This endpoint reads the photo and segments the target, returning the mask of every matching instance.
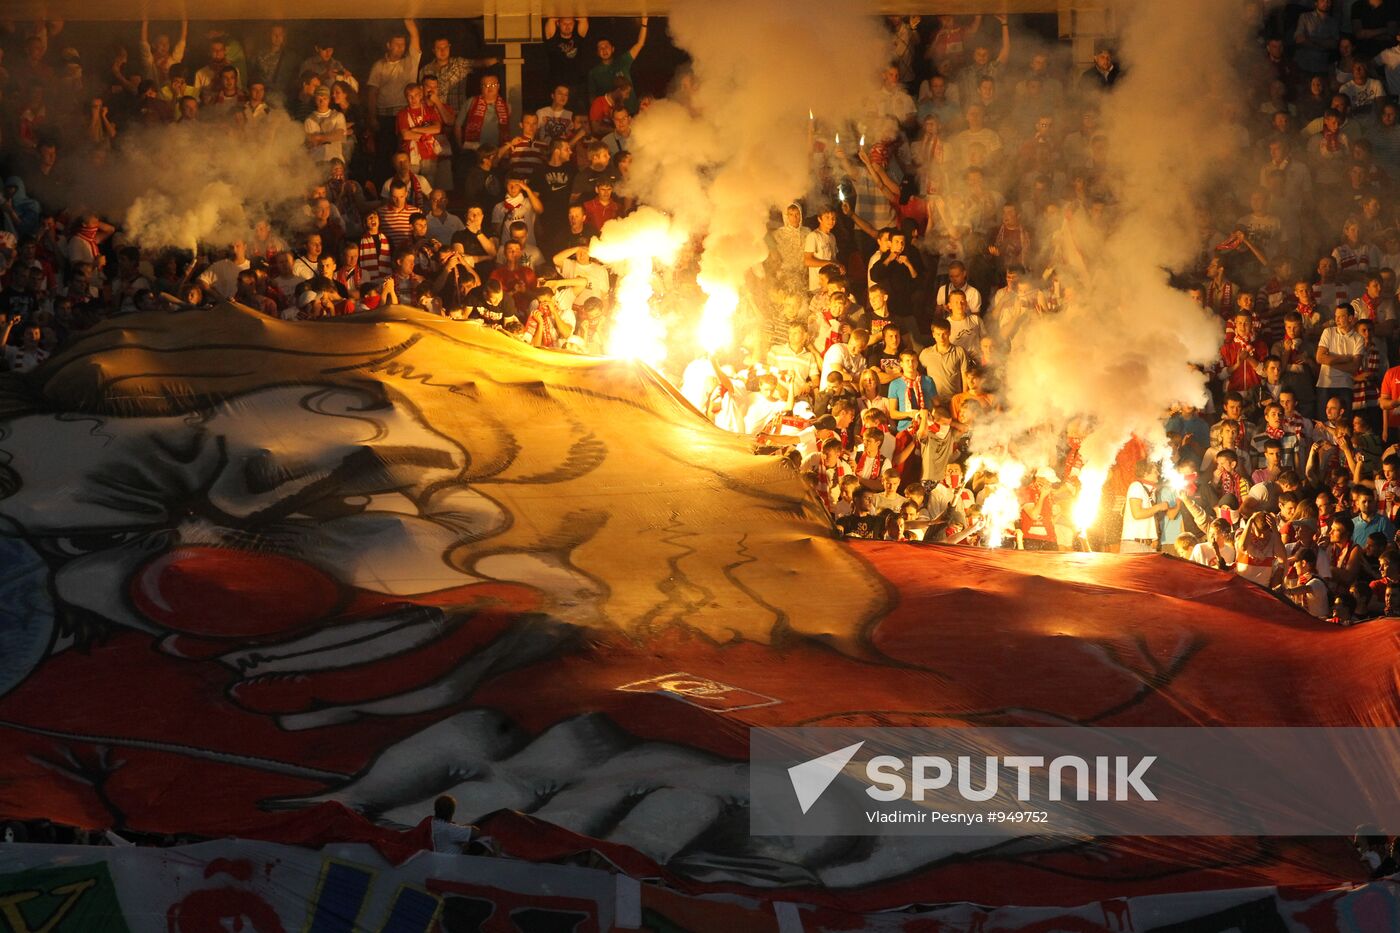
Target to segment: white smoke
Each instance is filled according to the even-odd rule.
[[[252,125],[200,121],[124,129],[120,148],[75,185],[78,201],[122,222],[128,239],[144,248],[191,247],[198,242],[217,248],[248,237],[259,219],[282,220],[284,228],[299,221],[292,211],[303,202],[310,188],[325,178],[306,153],[302,124],[277,110]]]
[[[677,4],[670,13],[669,30],[675,42],[693,57],[693,73],[671,97],[657,101],[635,120],[630,149],[635,154],[628,190],[667,215],[682,238],[703,235],[700,276],[713,300],[706,312],[700,342],[716,342],[747,272],[765,259],[769,211],[809,191],[808,109],[828,125],[842,125],[859,119],[885,59],[886,45],[873,10],[852,2],[791,3],[784,0],[689,2]],[[609,224],[603,231],[602,243],[618,243],[632,231]],[[647,248],[643,242],[622,244],[623,253]]]
[[[1102,107],[1102,131],[1108,139],[1107,183],[1114,196],[1103,228],[1082,217],[1069,218],[1062,228],[1059,273],[1072,295],[1059,314],[1039,318],[1025,329],[1005,358],[1005,414],[979,430],[979,443],[999,443],[1049,425],[1061,432],[1074,421],[1085,423],[1092,429],[1081,448],[1089,467],[1103,470],[1134,434],[1156,447],[1165,440],[1161,424],[1166,409],[1175,402],[1204,402],[1204,375],[1190,365],[1215,359],[1221,335],[1220,323],[1168,283],[1168,269],[1185,269],[1195,254],[1193,211],[1217,180],[1237,169],[1233,135],[1221,127],[1221,105],[1239,92],[1231,64],[1243,21],[1239,0],[1186,0],[1176,3],[1121,3],[1124,25],[1120,57],[1130,65]]]

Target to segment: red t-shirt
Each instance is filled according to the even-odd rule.
[[[1221,346],[1221,359],[1227,371],[1227,390],[1239,392],[1251,389],[1260,384],[1262,377],[1254,368],[1252,362],[1262,362],[1267,356],[1267,349],[1264,343],[1257,340],[1246,346],[1238,340],[1231,340]]]
[[[1053,498],[1048,492],[1041,500],[1039,515],[1028,514],[1023,508],[1020,513],[1020,528],[1026,538],[1034,540],[1055,540],[1053,514]],[[1022,487],[1018,494],[1018,499],[1023,506],[1034,501],[1035,485]],[[1041,526],[1043,531],[1031,531],[1034,526]]]
[[[426,103],[417,109],[406,107],[399,110],[396,116],[396,126],[400,139],[399,150],[407,153],[416,148],[419,159],[432,159],[438,157],[441,151],[441,145],[434,136],[421,136],[413,140],[404,139],[402,134],[411,127],[416,127],[431,123],[443,124],[441,116],[434,105]]]
[[[589,109],[589,118],[592,123],[600,124],[609,129],[613,128],[612,115],[617,105],[605,94],[594,99]]]
[[[1400,364],[1387,370],[1382,379],[1380,387],[1380,394],[1393,400],[1400,401]],[[1396,408],[1385,414],[1387,421],[1392,428],[1400,427],[1400,408]]]
[[[621,215],[621,203],[614,199],[605,204],[596,197],[584,202],[582,206],[589,223],[594,231],[600,233],[604,223]]]
[[[923,478],[923,459],[918,449],[917,431],[913,426],[895,434],[894,462],[898,463],[902,451],[911,446],[915,448],[898,468],[901,475],[901,488],[913,483],[919,483]],[[936,434],[942,430],[948,430],[940,424],[930,425],[930,433]]]

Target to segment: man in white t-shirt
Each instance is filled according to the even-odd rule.
[[[508,236],[509,225],[517,221],[523,221],[528,227],[527,242],[532,246],[537,245],[534,230],[536,217],[544,208],[538,197],[523,179],[509,178],[506,183],[506,193],[504,199],[496,204],[491,215],[493,233],[503,240]]]
[[[1217,518],[1210,525],[1207,540],[1195,545],[1190,554],[1190,561],[1199,565],[1234,573],[1237,556],[1230,523],[1224,519]]]
[[[539,136],[543,141],[551,143],[557,139],[569,139],[573,118],[572,110],[567,109],[570,91],[567,85],[559,84],[552,91],[550,105],[538,108],[536,115],[539,122]]]
[[[474,827],[452,823],[452,818],[455,813],[456,803],[455,799],[449,795],[441,795],[434,801],[434,817],[431,823],[432,850],[436,853],[445,853],[462,854],[474,837]]]
[[[591,258],[587,244],[582,244],[560,251],[554,255],[553,262],[560,276],[566,279],[584,279],[582,298],[595,296],[605,300],[610,293],[610,280],[607,267]]]
[[[788,342],[780,346],[769,348],[767,362],[770,369],[779,374],[785,382],[796,382],[799,396],[814,391],[820,377],[822,359],[813,349],[805,326],[799,322],[792,322],[788,328]]]
[[[862,327],[852,330],[846,342],[833,344],[823,356],[821,378],[823,386],[832,371],[842,371],[846,381],[855,383],[864,367],[864,351],[869,341],[869,332]]]
[[[1331,398],[1340,398],[1347,409],[1351,407],[1354,377],[1364,346],[1364,340],[1355,326],[1355,310],[1348,304],[1338,304],[1334,313],[1334,324],[1325,328],[1320,336],[1316,353],[1316,361],[1320,367],[1317,382],[1317,401],[1319,417],[1325,417],[1326,405]]]
[[[314,111],[304,119],[303,127],[306,138],[306,147],[313,161],[320,163],[326,163],[333,159],[345,160],[344,141],[347,135],[347,126],[344,114],[330,107],[331,93],[329,86],[322,85],[314,92]]]
[[[1153,461],[1146,461],[1138,466],[1137,478],[1128,488],[1124,510],[1122,538],[1120,553],[1141,553],[1156,552],[1159,539],[1157,516],[1170,508],[1166,502],[1156,502],[1152,490],[1159,478],[1159,465]]]
[[[1291,584],[1285,583],[1283,590],[1289,600],[1316,618],[1328,618],[1330,607],[1326,582],[1316,572],[1317,551],[1312,548],[1304,548],[1291,558],[1297,581]]]
[[[8,371],[22,373],[31,371],[48,358],[50,354],[40,346],[43,336],[42,328],[36,325],[30,325],[25,328],[25,335],[20,345],[3,345],[3,355],[5,367]],[[8,340],[10,331],[20,322],[17,314],[6,322],[4,329],[4,336],[0,338],[0,345]]]
[[[385,42],[385,55],[373,63],[365,84],[365,101],[367,111],[377,120],[376,135],[379,162],[385,162],[390,154],[398,151],[397,111],[403,107],[405,86],[417,79],[422,53],[417,22],[410,18],[403,20],[407,35],[394,35]]]
[[[980,314],[982,307],[982,296],[979,290],[968,282],[966,266],[962,261],[953,261],[948,268],[948,282],[938,288],[936,295],[936,306],[943,313],[947,314],[947,300],[950,293],[961,292],[966,299],[968,311],[972,314]]]
[[[246,255],[246,243],[242,240],[236,240],[230,246],[229,255],[211,264],[200,277],[201,283],[207,291],[213,291],[220,299],[232,299],[237,290],[238,273],[250,269],[250,263]]]
[[[820,286],[818,271],[827,264],[837,265],[844,275],[844,267],[836,261],[836,241],[832,233],[836,223],[836,212],[829,208],[822,211],[818,216],[818,227],[807,235],[804,242],[804,263],[808,271],[809,291],[816,291]]]

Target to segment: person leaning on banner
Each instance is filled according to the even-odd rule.
[[[490,855],[496,854],[495,846],[491,838],[481,836],[479,828],[470,824],[465,825],[457,824],[452,821],[456,808],[456,799],[449,795],[441,795],[434,801],[434,814],[431,824],[432,852],[439,853]]]

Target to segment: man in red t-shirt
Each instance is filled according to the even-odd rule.
[[[1400,364],[1389,368],[1382,378],[1379,393],[1379,406],[1384,414],[1383,439],[1389,439],[1393,433],[1400,439],[1400,434],[1395,433],[1400,430]]]
[[[601,233],[603,226],[607,221],[620,216],[622,207],[620,202],[613,199],[612,195],[614,186],[611,178],[603,177],[598,180],[595,186],[596,196],[584,202],[582,206],[590,226],[595,235]]]
[[[523,249],[518,242],[510,241],[505,244],[504,251],[505,262],[492,271],[490,278],[499,281],[507,294],[515,294],[535,287],[538,277],[532,268],[523,262]]]
[[[1221,346],[1221,361],[1226,391],[1247,392],[1261,383],[1268,350],[1263,341],[1254,338],[1254,325],[1252,315],[1245,311],[1235,313],[1233,338]]]

